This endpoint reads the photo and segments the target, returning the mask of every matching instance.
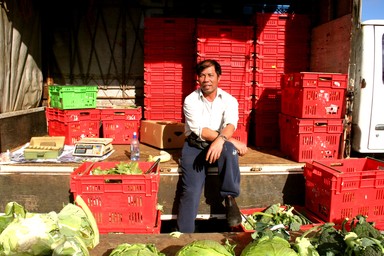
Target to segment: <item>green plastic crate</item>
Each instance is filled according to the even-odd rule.
[[[98,87],[91,85],[92,86],[84,85],[54,85],[50,86],[49,85],[50,106],[54,108],[63,109],[79,109],[96,108],[96,102]]]

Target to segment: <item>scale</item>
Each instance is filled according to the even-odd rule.
[[[114,140],[111,138],[84,138],[77,142],[76,141],[75,148],[73,154],[73,155],[78,156],[96,157],[100,157],[112,151],[113,147],[111,143]]]

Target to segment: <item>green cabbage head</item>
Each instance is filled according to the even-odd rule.
[[[39,256],[46,255],[51,255],[52,253],[51,245],[62,238],[62,234],[61,236],[57,222],[57,215],[54,211],[47,214],[39,214],[27,213],[25,218],[21,217],[15,218],[3,231],[0,235],[0,255],[16,255],[20,256],[33,255]]]
[[[265,236],[257,240],[256,240],[248,244],[243,250],[240,256],[299,256],[290,246],[289,242],[283,238],[276,236],[269,238],[269,236]]]
[[[231,246],[228,241],[227,239],[225,246],[216,241],[212,240],[196,240],[186,245],[179,250],[176,254],[176,256],[233,256],[235,255],[234,250],[235,245]]]

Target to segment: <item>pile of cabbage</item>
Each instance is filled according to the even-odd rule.
[[[85,256],[89,255],[89,250],[95,247],[99,242],[99,231],[95,219],[87,206],[81,197],[77,197],[76,202],[79,206],[72,204],[68,204],[58,213],[53,211],[48,213],[31,213],[26,211],[24,207],[16,202],[10,202],[6,205],[4,214],[0,216],[0,255],[18,255],[22,256],[43,255],[60,255]]]

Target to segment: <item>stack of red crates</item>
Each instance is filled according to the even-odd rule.
[[[65,141],[63,142],[67,145],[72,145],[84,137],[97,138],[99,137],[100,125],[100,111],[96,109],[97,86],[89,85],[50,85],[49,89],[50,107],[46,107],[46,115],[48,130],[48,135],[53,136],[65,136]]]
[[[280,144],[279,135],[279,114],[281,106],[281,75],[285,73],[307,71],[309,67],[309,55],[310,21],[308,16],[295,14],[261,13],[256,13],[254,20],[256,31],[255,57],[254,87],[254,102],[251,122],[254,136],[253,141],[255,146],[259,147],[278,148]]]
[[[304,162],[323,159],[335,159],[339,158],[339,150],[343,128],[344,103],[347,85],[347,75],[338,73],[297,72],[299,73],[284,74],[282,80],[282,104],[281,112],[279,116],[280,136],[281,141],[280,146],[281,151],[293,160],[300,162]]]
[[[254,46],[254,31],[252,26],[246,26],[234,25],[230,23],[225,24],[222,20],[200,20],[197,25],[196,33],[197,39],[197,62],[206,59],[215,59],[221,64],[223,72],[220,82],[220,88],[233,95],[239,101],[239,117],[238,126],[233,136],[237,139],[248,144],[248,133],[252,99],[253,52]]]
[[[195,88],[194,69],[194,63],[195,45],[193,41],[193,37],[195,29],[195,19],[189,18],[162,18],[154,17],[145,19],[144,42],[145,42],[144,49],[144,118],[148,120],[167,120],[179,122],[184,120],[182,106],[185,96],[192,92]]]

